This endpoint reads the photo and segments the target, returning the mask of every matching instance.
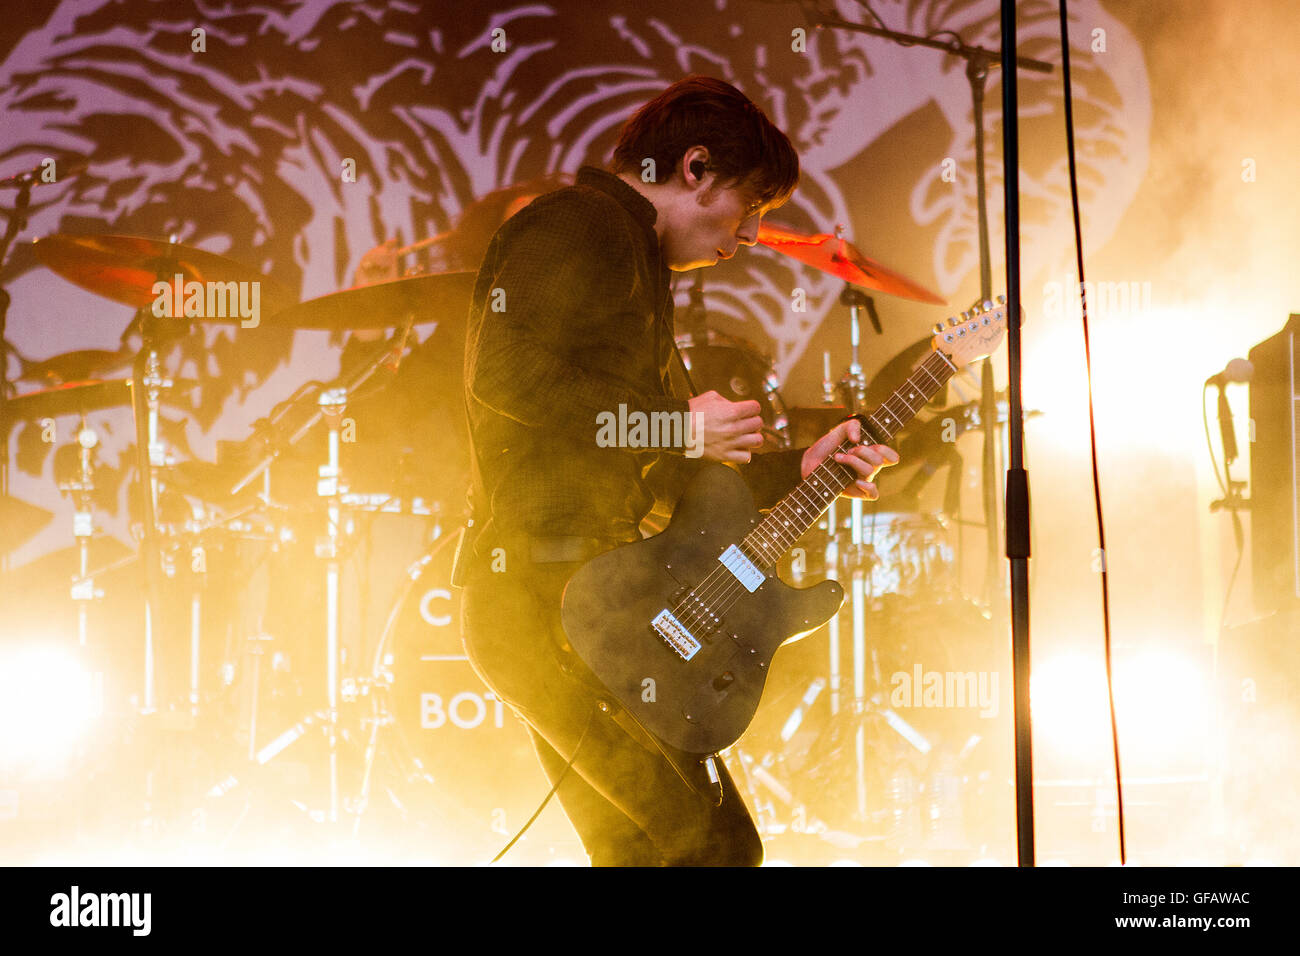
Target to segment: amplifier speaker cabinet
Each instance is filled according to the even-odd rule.
[[[1257,344],[1247,355],[1255,368],[1250,385],[1249,407],[1253,433],[1250,448],[1253,593],[1256,611],[1261,614],[1287,609],[1300,602],[1300,314],[1291,314],[1285,327],[1277,334]]]

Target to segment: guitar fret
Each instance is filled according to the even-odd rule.
[[[860,476],[857,470],[834,460],[834,455],[828,457],[781,499],[740,543],[746,558],[758,566],[774,568],[785,554],[820,517],[840,494]],[[864,432],[864,440],[890,442],[940,390],[958,367],[941,349],[934,349],[907,377],[902,384],[877,408],[857,417],[870,427]],[[700,607],[679,607],[672,612],[688,627],[708,628],[748,587],[742,579],[740,589],[734,587],[735,582],[725,579],[721,590],[712,592],[707,606],[692,592]],[[848,454],[856,445],[846,440],[835,451]],[[964,364],[967,360],[964,354],[957,359]]]
[[[893,431],[880,421],[876,413],[871,413],[866,417],[879,429],[882,438],[886,441],[892,440],[893,435]]]
[[[923,372],[930,377],[935,384],[935,391],[945,383],[938,378],[927,368],[925,364],[922,364],[918,370]]]

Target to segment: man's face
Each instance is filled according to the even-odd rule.
[[[721,188],[716,183],[702,184],[679,208],[678,214],[662,237],[661,245],[669,268],[675,271],[687,271],[716,264],[719,260],[731,258],[741,244],[752,246],[756,243],[763,210],[756,191],[744,182]]]

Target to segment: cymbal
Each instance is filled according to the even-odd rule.
[[[33,247],[37,260],[67,280],[98,295],[137,309],[148,308],[157,300],[152,288],[158,280],[172,284],[179,273],[185,282],[245,282],[258,284],[259,309],[262,314],[274,314],[297,302],[297,296],[279,283],[229,258],[185,245],[140,237],[115,235],[89,236],[55,234],[35,240]],[[230,318],[203,316],[199,321],[240,322],[236,309]]]
[[[69,351],[35,363],[24,362],[18,380],[51,386],[97,378],[105,373],[117,371],[129,367],[134,354],[128,350],[111,351],[95,349]]]
[[[786,227],[765,223],[760,226],[757,241],[783,254],[858,286],[907,299],[941,305],[946,304],[938,295],[864,255],[845,239],[824,233],[808,234]]]
[[[52,512],[9,495],[2,495],[0,499],[0,526],[6,530],[0,545],[0,550],[7,553],[15,550],[48,524],[53,516]]]
[[[404,324],[408,313],[415,313],[415,324],[444,320],[463,321],[472,297],[476,275],[472,270],[418,275],[351,288],[299,303],[273,316],[270,321],[273,325],[302,329],[338,331],[391,328]]]
[[[116,407],[129,406],[132,400],[130,379],[109,379],[66,383],[50,388],[11,397],[3,407],[3,418],[8,421],[72,414],[79,414]],[[176,392],[187,392],[198,384],[193,380],[174,380],[170,389],[164,391],[162,400],[168,404],[175,404]]]

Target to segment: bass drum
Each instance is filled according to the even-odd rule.
[[[450,584],[452,560],[460,532],[441,538],[409,571],[407,583],[393,607],[378,646],[371,689],[373,715],[381,743],[374,751],[397,784],[385,795],[376,781],[367,800],[397,806],[409,840],[413,826],[438,863],[457,865],[486,864],[527,821],[550,789],[523,723],[474,673],[463,650],[460,631],[460,591]],[[581,845],[558,806],[549,806],[505,859],[514,864],[542,865],[560,860],[584,861]]]
[[[785,407],[779,393],[779,382],[771,361],[748,342],[709,329],[704,342],[689,335],[679,336],[676,342],[695,385],[701,393],[714,390],[730,401],[758,400],[764,425],[765,443],[761,450],[766,451],[791,447],[791,439]]]

